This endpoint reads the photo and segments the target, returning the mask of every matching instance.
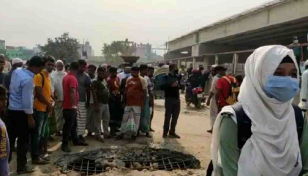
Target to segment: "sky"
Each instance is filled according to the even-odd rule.
[[[84,40],[88,40],[92,46],[97,56],[101,55],[101,50],[104,43],[110,43],[113,41],[128,39],[137,43],[151,43],[153,48],[164,46],[167,41],[178,37],[192,31],[233,15],[268,2],[270,0],[0,0],[0,39],[5,40],[7,45],[12,46],[25,46],[31,49],[38,44],[45,44],[48,38],[54,38],[59,36],[65,32],[69,32],[70,36],[78,39],[81,44]]]

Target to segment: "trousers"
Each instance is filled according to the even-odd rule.
[[[176,133],[175,132],[176,127],[180,112],[180,99],[178,98],[166,98],[165,101],[165,112],[164,129],[164,134],[167,134],[168,132],[172,133]],[[170,125],[170,120],[171,122],[171,128]],[[170,132],[169,130],[170,128]]]
[[[48,114],[47,112],[35,111],[33,116],[35,123],[35,127],[31,134],[31,154],[32,160],[33,160],[40,156],[40,150],[39,146],[41,139],[45,137],[45,132],[46,126],[48,119]]]
[[[62,138],[63,145],[68,145],[69,138],[70,134],[74,142],[76,142],[78,141],[77,130],[77,111],[73,109],[64,109],[63,112],[63,117],[65,121],[63,127],[63,140]]]
[[[8,115],[9,113],[8,124],[8,132],[10,143],[10,151],[13,151],[15,145],[15,141],[17,137],[18,138],[17,147],[17,171],[22,171],[26,169],[27,159],[27,154],[29,147],[29,138],[30,130],[28,124],[28,118],[27,114],[23,111],[21,111],[9,110]],[[10,162],[12,159],[12,152],[10,152],[9,159]]]

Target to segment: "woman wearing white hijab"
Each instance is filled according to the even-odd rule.
[[[308,175],[308,130],[306,127],[306,119],[304,119],[304,128],[300,141],[298,140],[297,127],[294,108],[292,106],[292,100],[298,90],[298,80],[299,76],[298,71],[298,66],[293,51],[283,46],[267,46],[256,49],[246,62],[245,67],[245,78],[241,86],[240,93],[238,99],[244,112],[251,121],[251,137],[247,140],[242,149],[238,148],[238,133],[237,118],[234,109],[230,106],[225,107],[216,119],[214,126],[212,146],[212,158],[214,166],[214,176],[291,176]]]

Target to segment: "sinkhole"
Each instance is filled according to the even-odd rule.
[[[135,170],[142,170],[146,169],[152,171],[157,170],[161,170],[170,171],[180,169],[196,169],[200,168],[200,162],[197,158],[192,155],[166,149],[160,149],[148,147],[143,148],[103,148],[95,150],[80,153],[68,154],[64,155],[58,159],[55,163],[57,166],[61,167],[62,172],[66,172],[75,171],[85,176],[98,174],[109,170],[113,168],[119,168],[117,169],[125,168]]]

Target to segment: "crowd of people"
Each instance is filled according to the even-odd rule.
[[[151,124],[154,114],[154,89],[156,82],[154,76],[155,68],[147,65],[133,66],[126,64],[120,73],[118,68],[103,64],[98,67],[94,65],[88,65],[85,60],[78,60],[66,65],[60,60],[56,60],[51,56],[40,57],[35,55],[24,67],[21,59],[12,59],[12,69],[4,73],[5,60],[0,54],[0,111],[3,122],[0,118],[0,176],[7,176],[9,172],[8,162],[12,160],[12,151],[17,150],[17,174],[32,173],[34,170],[27,166],[27,154],[30,148],[32,164],[48,164],[50,160],[47,144],[48,140],[52,140],[52,133],[62,137],[62,151],[71,153],[70,140],[74,146],[89,146],[85,139],[92,136],[99,142],[104,142],[109,138],[115,138],[121,140],[128,138],[133,141],[141,134],[151,139],[153,131]],[[212,133],[211,160],[208,168],[207,175],[222,176],[245,176],[249,175],[266,176],[276,175],[283,176],[304,176],[308,174],[308,153],[306,149],[307,145],[308,130],[306,117],[308,92],[308,62],[305,63],[305,70],[301,78],[301,87],[298,62],[292,50],[284,46],[274,45],[257,48],[250,56],[245,63],[245,78],[228,73],[225,67],[218,65],[213,65],[209,72],[205,72],[203,67],[184,71],[184,66],[179,70],[175,64],[164,65],[170,70],[162,77],[163,83],[159,86],[164,90],[165,102],[165,118],[162,137],[181,138],[175,131],[181,108],[180,93],[182,76],[192,81],[201,81],[203,88],[209,77],[212,81],[209,96],[206,103],[210,108],[211,129],[207,132]],[[293,104],[293,99],[299,90],[301,88],[301,101],[299,106]],[[17,139],[17,149],[13,148]]]
[[[107,138],[114,138],[121,140],[127,137],[131,140],[135,140],[140,134],[152,139],[152,129],[151,124],[154,114],[154,67],[146,65],[134,66],[126,63],[122,72],[118,73],[119,69],[105,64],[98,66],[89,64],[84,60],[74,61],[67,65],[61,60],[56,60],[51,56],[34,56],[24,65],[22,59],[12,59],[12,69],[4,73],[5,59],[0,56],[0,99],[0,110],[1,114],[0,125],[2,132],[0,136],[1,145],[0,154],[0,176],[7,176],[9,171],[8,163],[12,160],[12,152],[17,151],[17,173],[22,174],[35,172],[32,168],[27,166],[27,154],[30,150],[32,164],[37,165],[50,164],[50,153],[47,149],[49,140],[54,140],[53,135],[62,136],[62,151],[71,153],[70,140],[74,146],[89,146],[85,138],[93,136],[97,141],[104,143]],[[169,65],[170,73],[164,77],[166,81],[162,86],[166,93],[166,114],[163,137],[181,138],[175,131],[180,110],[179,85],[175,75],[176,65]],[[17,139],[17,148],[14,147]]]

